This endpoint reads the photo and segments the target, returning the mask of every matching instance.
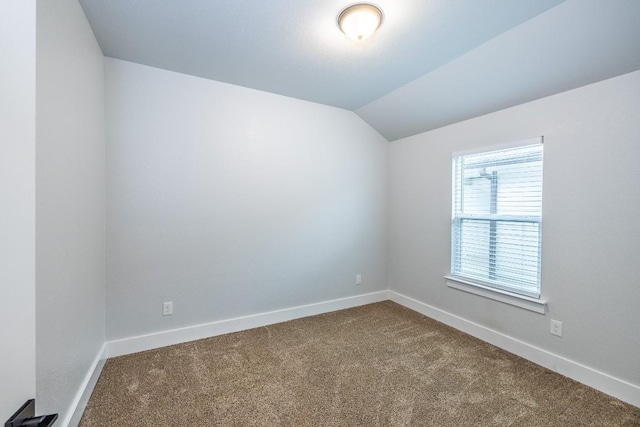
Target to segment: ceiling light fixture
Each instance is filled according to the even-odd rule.
[[[341,11],[337,18],[338,26],[343,33],[353,40],[358,41],[362,41],[370,37],[380,26],[383,20],[383,15],[382,10],[373,4],[365,3],[359,3],[347,7]]]

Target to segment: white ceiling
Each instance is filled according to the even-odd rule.
[[[362,45],[349,40],[336,28],[336,15],[351,1],[345,0],[79,0],[106,56],[339,107],[355,111],[389,140],[393,140],[634,70],[640,69],[640,0],[513,0],[379,0],[375,2],[385,11],[385,22],[374,36]]]

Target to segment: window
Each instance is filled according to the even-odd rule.
[[[469,282],[533,298],[540,298],[541,223],[543,146],[542,137],[523,142],[523,146],[474,154],[456,156],[453,160],[453,199],[451,275]]]

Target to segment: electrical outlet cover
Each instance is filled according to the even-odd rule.
[[[555,320],[551,319],[550,333],[557,336],[562,337],[562,322]]]
[[[163,316],[173,315],[173,302],[164,302],[163,305]]]

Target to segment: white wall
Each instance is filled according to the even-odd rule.
[[[35,197],[35,124],[36,110],[35,87],[36,37],[36,5],[34,0],[15,1],[0,0],[0,198],[1,202],[0,215],[0,300],[3,304],[0,313],[0,385],[0,422],[4,422],[27,400],[35,396]]]
[[[107,337],[111,340],[386,289],[386,196],[387,142],[352,112],[113,59],[106,59],[107,171]],[[174,316],[161,316],[162,301],[174,301]],[[363,274],[364,284],[355,286],[355,274]]]
[[[390,144],[390,176],[389,283],[392,290],[636,385],[640,387],[640,309],[640,271],[637,264],[640,251],[640,229],[636,218],[640,208],[640,71],[394,142]],[[544,134],[544,168],[542,296],[549,301],[549,314],[541,315],[446,287],[443,276],[449,272],[450,254],[451,180],[452,152],[533,137]],[[561,339],[549,334],[551,317],[564,322],[564,335]]]
[[[105,179],[103,56],[77,0],[58,0],[37,2],[37,160],[36,181],[37,187],[36,210],[36,288],[37,313],[36,317],[37,377],[36,402],[39,413],[60,412],[61,424],[75,407],[77,397],[105,341]]]

